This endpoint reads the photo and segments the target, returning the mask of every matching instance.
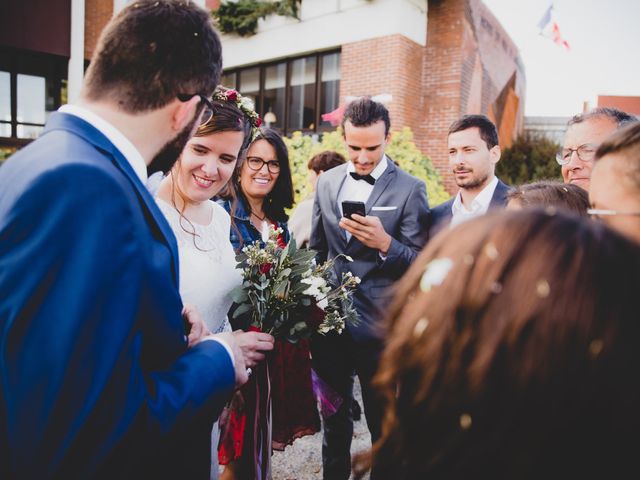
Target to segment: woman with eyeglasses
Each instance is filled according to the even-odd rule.
[[[274,349],[263,362],[254,369],[248,383],[237,392],[223,417],[219,457],[220,463],[227,465],[221,479],[265,480],[271,478],[271,460],[272,448],[281,450],[296,439],[319,431],[320,423],[311,381],[311,367],[308,343],[304,340],[295,345],[284,341],[276,340]],[[287,149],[280,135],[271,129],[262,129],[249,147],[246,157],[236,169],[233,179],[238,193],[236,201],[228,200],[222,204],[232,217],[231,242],[237,252],[245,245],[266,240],[270,226],[282,228],[283,232],[277,241],[284,247],[290,239],[287,223],[288,217],[285,211],[293,205],[293,189]],[[241,321],[233,328],[248,328]]]
[[[194,323],[189,334],[189,345],[193,345],[210,333],[230,332],[231,328],[226,314],[232,303],[230,291],[242,282],[241,274],[236,268],[235,255],[229,239],[230,217],[226,211],[210,199],[226,186],[234,171],[237,160],[250,142],[257,115],[239,102],[237,93],[227,96],[227,90],[218,87],[212,98],[213,109],[206,108],[201,118],[203,122],[186,145],[175,165],[159,185],[156,200],[174,233],[178,244],[179,263],[180,294],[186,310],[197,309],[205,323]],[[249,332],[236,334],[236,340],[242,349],[249,352],[245,356],[248,366],[255,368],[256,363],[264,358],[263,350],[271,350],[274,338],[264,333]],[[218,478],[217,450],[219,435],[218,425],[215,418],[201,420],[213,423],[211,438],[193,438],[193,447],[211,453],[211,478]]]

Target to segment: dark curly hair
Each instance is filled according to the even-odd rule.
[[[381,103],[375,101],[369,96],[365,96],[356,99],[349,103],[345,110],[341,124],[343,132],[347,119],[355,127],[367,127],[379,121],[383,121],[385,126],[385,135],[386,137],[389,133],[391,123],[388,109]]]

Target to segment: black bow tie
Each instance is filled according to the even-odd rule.
[[[363,175],[361,175],[355,172],[350,172],[351,177],[356,180],[361,180],[365,181],[371,185],[374,185],[376,180],[371,174]]]

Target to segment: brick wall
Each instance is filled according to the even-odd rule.
[[[462,97],[462,73],[465,62],[462,47],[467,25],[465,19],[465,0],[429,1],[427,32],[427,45],[424,51],[422,77],[424,107],[420,132],[416,137],[418,147],[430,157],[436,169],[441,173],[445,187],[451,193],[455,192],[457,188],[449,172],[446,136],[450,124],[460,116]]]
[[[105,26],[111,18],[113,14],[113,0],[85,0],[85,59],[89,60],[93,54],[99,36]]]
[[[343,103],[346,96],[374,95],[388,93],[394,97],[388,106],[392,123],[392,129],[398,129],[408,125],[415,133],[419,127],[421,118],[421,76],[423,48],[419,45],[401,35],[392,35],[343,45],[341,56],[341,71],[340,98]]]
[[[516,47],[493,15],[480,0],[430,0],[428,9],[427,44],[424,50],[422,81],[424,104],[421,128],[415,140],[420,149],[431,158],[437,170],[441,173],[446,189],[453,194],[457,189],[448,165],[447,132],[451,123],[464,114],[484,114],[496,121],[502,145],[508,146],[522,125],[522,106],[524,102],[524,73],[521,68]]]

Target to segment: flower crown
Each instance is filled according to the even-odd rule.
[[[233,103],[245,116],[250,122],[252,129],[252,139],[255,139],[259,131],[258,129],[262,124],[262,120],[259,115],[255,110],[253,101],[249,97],[244,97],[237,91],[233,89],[225,89],[219,88],[214,91],[211,99],[220,101]]]

